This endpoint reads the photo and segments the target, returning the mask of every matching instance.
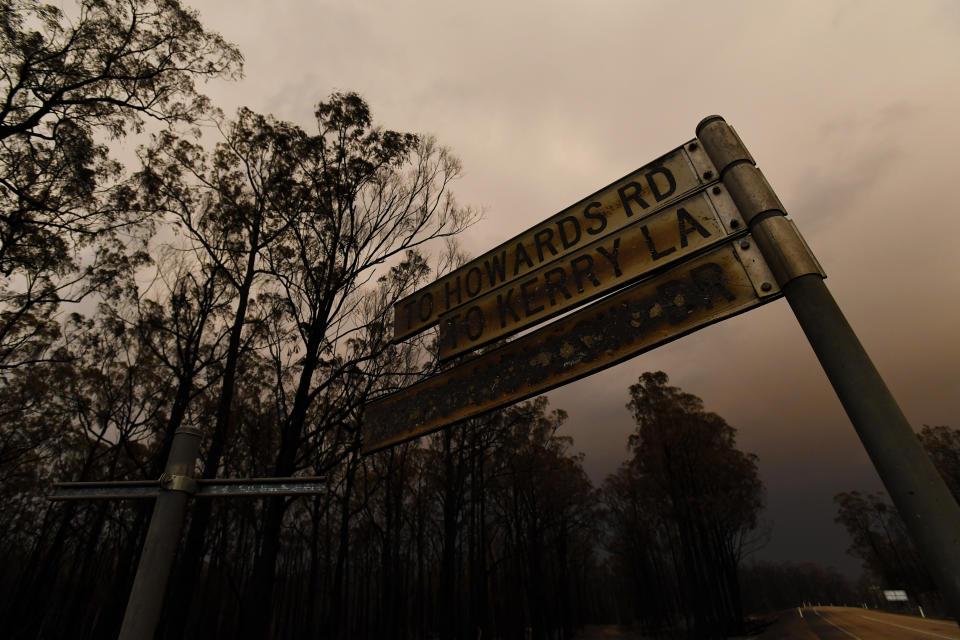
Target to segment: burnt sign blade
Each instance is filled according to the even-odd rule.
[[[654,277],[631,286],[528,335],[457,366],[448,371],[367,405],[364,416],[364,451],[368,453],[433,431],[459,421],[528,398],[598,371],[715,322],[763,304],[782,295],[750,236],[740,241],[728,242]]]
[[[440,317],[439,358],[443,360],[474,349],[515,333],[619,288],[725,240],[729,235],[743,232],[747,229],[729,194],[718,185],[694,194],[557,260],[528,273],[522,278],[475,298],[470,302]]]
[[[490,291],[522,277],[529,272],[567,255],[596,240],[604,237],[686,196],[719,177],[699,143],[691,141],[637,170],[498,246],[492,250],[401,300],[394,307],[394,341],[399,340],[417,333],[435,324],[440,316]]]

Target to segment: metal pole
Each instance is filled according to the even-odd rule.
[[[960,508],[913,432],[907,420],[820,277],[814,274],[796,278],[784,288],[785,295],[899,512],[903,518],[921,556],[940,588],[954,617],[960,619]]]
[[[200,448],[200,431],[189,427],[181,427],[176,430],[161,483],[163,490],[157,498],[119,635],[119,640],[152,640],[162,607],[167,582],[183,525],[187,500],[196,487],[193,477],[195,464]]]
[[[758,246],[766,259],[895,505],[902,517],[920,554],[939,587],[951,614],[960,622],[960,508],[920,443],[902,412],[824,283],[822,271],[794,226],[786,218],[782,206],[733,129],[720,116],[712,116],[699,123],[697,135],[720,173],[721,178],[751,229]]]

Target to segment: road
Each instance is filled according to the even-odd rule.
[[[809,607],[780,615],[779,619],[759,636],[758,640],[942,640],[960,640],[960,630],[956,622],[885,613],[867,609],[848,607]]]

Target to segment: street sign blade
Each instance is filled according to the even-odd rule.
[[[633,223],[564,257],[528,273],[522,278],[479,297],[440,318],[439,357],[441,361],[477,348],[520,331],[624,286],[724,241],[730,235],[746,232],[746,227],[729,194],[718,185],[697,192],[693,195]]]
[[[440,316],[492,290],[524,277],[527,273],[567,255],[685,197],[705,185],[714,182],[719,176],[698,142],[694,140],[668,153],[496,247],[492,250],[401,300],[394,307],[394,341],[399,340],[415,334],[435,324]]]
[[[628,287],[530,334],[459,365],[441,374],[367,405],[364,417],[364,451],[368,453],[434,431],[450,424],[534,396],[606,368],[710,324],[754,308],[782,295],[749,235],[710,250],[659,275]]]

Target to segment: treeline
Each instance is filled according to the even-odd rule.
[[[861,582],[855,583],[836,569],[811,562],[747,562],[740,571],[744,602],[747,611],[761,616],[792,609],[801,606],[833,605],[838,606],[859,606],[866,604],[873,608],[878,607],[868,587]]]
[[[863,561],[863,567],[871,583],[864,597],[878,606],[899,606],[884,599],[882,590],[906,590],[912,603],[935,615],[948,615],[943,599],[910,538],[902,518],[885,494],[865,494],[859,491],[838,493],[834,499],[837,506],[836,521],[844,526],[851,539],[850,553]],[[949,427],[924,425],[918,435],[921,443],[948,486],[954,498],[960,502],[960,431]]]
[[[587,620],[603,619],[605,587],[595,556],[600,520],[597,496],[566,439],[555,433],[565,417],[562,411],[547,412],[545,399],[539,399],[366,459],[353,456],[328,473],[328,490],[317,496],[288,499],[282,528],[272,597],[251,615],[243,613],[243,594],[255,576],[258,542],[264,535],[265,500],[235,497],[212,502],[206,541],[191,598],[178,598],[176,591],[186,586],[176,578],[171,584],[159,637],[255,637],[244,626],[255,614],[266,618],[262,637],[399,638],[445,637],[568,638]],[[13,637],[96,638],[116,636],[149,511],[131,502],[44,505],[38,495],[34,513],[20,509],[21,532],[9,525],[3,535],[3,624]],[[268,462],[274,451],[244,437],[243,444],[228,447],[229,475],[253,476],[244,459]],[[101,459],[124,455],[103,449]],[[177,563],[184,565],[185,544]]]

